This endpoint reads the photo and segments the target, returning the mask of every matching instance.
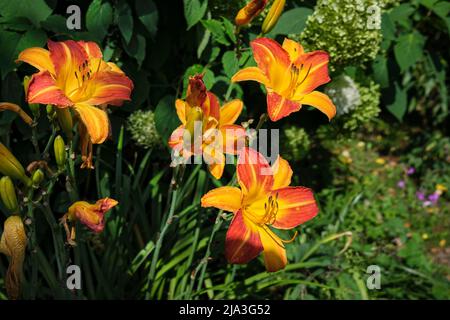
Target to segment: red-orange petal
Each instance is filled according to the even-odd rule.
[[[275,221],[272,226],[279,229],[291,229],[301,224],[310,220],[316,216],[318,212],[318,207],[311,189],[303,187],[287,187],[272,191],[272,196],[277,197],[278,205],[278,210]]]
[[[261,253],[263,249],[260,237],[256,225],[254,225],[243,216],[243,215],[240,209],[235,215],[226,234],[225,251],[225,255],[229,263],[238,264],[244,264],[257,257]]]
[[[290,65],[290,61],[288,53],[284,50],[280,44],[274,40],[267,38],[257,38],[251,42],[251,46],[254,54],[254,58],[258,66],[269,79],[270,81],[274,82],[274,73],[276,73],[276,69],[287,69]]]
[[[73,105],[72,101],[68,99],[62,90],[57,86],[55,81],[49,72],[50,71],[43,71],[33,75],[28,87],[27,100],[29,103],[33,103],[50,104],[62,106],[69,106]]]
[[[298,59],[298,65],[303,65],[298,78],[304,81],[296,88],[294,96],[291,100],[298,100],[303,95],[310,93],[318,87],[330,81],[328,70],[329,54],[323,51],[314,51],[300,56]]]
[[[254,201],[269,193],[272,189],[273,183],[273,173],[272,169],[264,156],[252,148],[245,147],[240,151],[237,166],[237,177],[245,198],[245,201],[249,203]]]
[[[212,93],[208,91],[207,94],[209,102],[209,113],[205,113],[208,111],[204,110],[205,115],[212,117],[214,117],[219,123],[220,119],[220,106],[218,98]]]
[[[275,92],[268,92],[267,97],[267,105],[269,118],[274,122],[279,120],[287,116],[292,113],[300,110],[302,105],[298,102],[291,101],[280,95]]]
[[[133,89],[133,83],[126,75],[110,71],[97,72],[92,79],[86,84],[92,91],[87,100],[81,102],[94,105],[118,103],[118,101],[129,100]]]
[[[88,64],[88,56],[83,47],[73,40],[69,40],[61,42],[56,42],[49,40],[47,44],[50,52],[50,57],[55,68],[56,80],[58,85],[69,95],[69,93],[75,90],[79,87],[79,81],[77,77],[82,77],[81,72],[83,69],[83,65]],[[77,76],[75,74],[75,72],[79,72]]]
[[[102,52],[100,48],[97,44],[97,43],[90,41],[78,41],[78,44],[84,48],[89,58],[102,58],[103,56]]]

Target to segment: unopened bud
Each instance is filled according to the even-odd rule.
[[[60,170],[64,168],[66,163],[67,157],[66,149],[65,147],[65,143],[62,137],[61,136],[57,136],[54,141],[54,150],[55,158],[57,165]]]
[[[269,33],[274,27],[277,23],[283,11],[285,6],[286,0],[274,0],[274,1],[263,23],[262,28],[262,33],[265,34]]]
[[[11,103],[7,102],[1,102],[0,105],[0,111],[3,111],[8,110],[14,112],[20,116],[24,122],[31,126],[33,123],[33,121],[29,115],[24,111],[23,111],[21,107],[16,104]]]
[[[65,134],[68,139],[71,140],[72,138],[73,132],[72,134],[73,122],[72,115],[69,109],[70,108],[56,108],[56,112],[58,120],[59,123],[62,130]]]
[[[8,177],[6,176],[0,179],[0,197],[4,206],[12,213],[15,214],[19,212],[19,206],[17,200],[16,192],[12,180]]]
[[[0,171],[3,175],[11,177],[11,178],[20,180],[28,186],[32,185],[30,179],[26,176],[25,171],[23,167],[20,163],[8,149],[0,142]]]
[[[33,186],[37,188],[41,183],[43,181],[45,176],[42,170],[41,169],[37,169],[33,174],[32,179]]]
[[[267,3],[267,0],[251,0],[248,4],[241,9],[240,9],[235,18],[235,24],[238,26],[243,26],[248,24],[257,16],[263,11]]]
[[[54,107],[50,104],[49,103],[46,107],[47,116],[51,119],[53,119],[55,116],[55,112]]]

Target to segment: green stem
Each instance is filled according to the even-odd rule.
[[[76,185],[75,168],[75,158],[74,149],[73,151],[74,144],[72,140],[69,145],[68,169],[68,180],[66,184],[66,188],[69,194],[70,198],[72,202],[79,200],[78,192],[77,189]]]
[[[34,191],[31,186],[27,194],[27,214],[28,218],[31,222],[29,226],[30,231],[31,265],[32,269],[31,286],[31,299],[35,299],[36,295],[37,282],[38,278],[38,268],[37,253],[38,247],[37,249],[36,228],[36,223],[34,217],[34,209],[32,200],[34,195]]]
[[[38,156],[41,154],[40,151],[38,140],[37,134],[38,135],[37,127],[37,123],[36,122],[32,122],[34,123],[31,126],[32,133],[31,137],[31,141],[35,150],[36,155]]]
[[[50,155],[49,152],[49,151],[52,145],[57,133],[55,126],[53,126],[52,130],[52,134],[49,139],[43,152],[41,156],[42,159],[48,159]]]
[[[170,206],[168,206],[164,215],[165,217],[167,214],[167,209],[169,209],[167,218],[160,231],[155,247],[150,268],[150,272],[148,278],[148,283],[147,288],[146,299],[150,299],[151,293],[151,289],[150,291],[152,281],[155,280],[156,272],[156,268],[158,261],[160,252],[164,238],[166,233],[173,221],[174,214],[178,199],[178,188],[181,181],[184,173],[185,165],[183,164],[176,167],[173,172],[171,183],[169,188],[169,192],[168,201],[170,201]]]

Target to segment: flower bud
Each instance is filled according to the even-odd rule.
[[[26,176],[25,171],[23,167],[20,163],[6,147],[0,142],[0,171],[3,175],[11,177],[11,178],[20,180],[26,185],[30,187],[31,183],[30,179]]]
[[[243,26],[248,24],[257,16],[263,11],[267,3],[267,0],[251,0],[250,2],[239,11],[235,18],[235,24],[238,26]]]
[[[16,192],[14,186],[14,185],[10,177],[4,176],[6,177],[1,178],[0,181],[0,197],[4,206],[12,213],[14,214],[19,212],[19,206],[17,200]]]
[[[37,169],[33,174],[32,176],[32,180],[33,186],[37,188],[41,183],[44,180],[45,176],[42,170],[41,169]]]
[[[54,118],[56,114],[55,113],[54,107],[50,104],[49,103],[46,107],[46,112],[49,119],[53,119]]]
[[[33,103],[28,103],[29,107],[32,113],[35,118],[38,118],[40,114],[40,109],[39,104]],[[27,100],[28,90],[29,85],[31,78],[32,77],[26,76],[25,76],[23,82],[25,94],[25,100]]]
[[[274,0],[274,1],[263,23],[262,28],[262,33],[265,34],[269,33],[271,31],[278,21],[283,11],[285,6],[286,0]]]
[[[54,150],[55,158],[57,165],[60,170],[64,169],[66,163],[67,157],[66,149],[65,147],[65,143],[63,139],[59,134],[55,139],[54,142]]]
[[[70,108],[56,108],[56,112],[58,120],[59,123],[62,130],[65,134],[68,139],[71,140],[73,135],[72,130],[73,126],[73,122],[72,115],[69,109]]]
[[[3,111],[8,110],[16,113],[21,117],[24,122],[31,126],[33,123],[33,121],[29,115],[24,111],[23,111],[21,107],[15,104],[7,102],[3,102],[1,103],[0,104],[0,111]]]
[[[0,241],[0,252],[11,258],[10,259],[9,266],[6,274],[5,283],[7,293],[9,298],[14,300],[19,298],[23,274],[23,264],[25,256],[25,251],[27,243],[27,239],[23,222],[19,216],[11,216],[5,220],[3,232]]]

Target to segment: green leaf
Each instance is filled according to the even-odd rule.
[[[125,44],[123,44],[123,46],[128,55],[135,58],[137,61],[139,66],[141,66],[144,59],[145,59],[146,49],[146,41],[145,37],[139,34],[135,35],[133,35],[131,41],[129,45]]]
[[[128,3],[124,2],[119,2],[116,8],[116,14],[117,24],[120,31],[127,45],[131,40],[133,32],[133,26],[134,26],[133,22],[132,11]]]
[[[168,140],[173,131],[180,125],[178,117],[176,113],[175,104],[175,97],[169,95],[162,98],[158,103],[155,110],[155,119],[156,129],[166,144]]]
[[[225,29],[221,22],[217,20],[211,19],[207,20],[203,20],[201,21],[205,28],[210,31],[213,36],[213,39],[219,43],[225,45],[229,45],[230,43],[227,38],[226,36]]]
[[[183,0],[184,6],[184,13],[187,24],[187,30],[188,30],[199,22],[203,17],[206,12],[208,4],[208,0],[202,0],[204,1],[196,0]]]
[[[411,25],[411,21],[410,17],[416,10],[412,5],[407,3],[403,3],[403,4],[393,8],[389,13],[390,18],[397,23],[407,28]]]
[[[387,106],[387,108],[401,123],[402,121],[407,109],[407,94],[405,89],[400,88],[398,84],[396,82],[395,87],[396,87],[395,100],[391,105]]]
[[[143,24],[149,33],[153,36],[156,34],[159,17],[157,8],[155,4],[152,0],[143,1],[137,0],[136,3],[136,11],[138,14],[139,19]]]
[[[236,41],[235,29],[233,23],[227,19],[226,18],[222,18],[223,20],[223,24],[225,31],[226,34],[233,43],[237,42]]]
[[[223,55],[222,60],[223,68],[226,75],[231,78],[238,70],[239,66],[239,62],[237,58],[236,53],[233,51],[228,51]]]
[[[0,33],[0,42],[2,45],[2,50],[0,50],[0,72],[3,80],[7,73],[17,67],[17,65],[15,62],[19,53],[23,50],[30,47],[41,47],[45,45],[47,38],[47,34],[43,31],[34,29],[26,32],[22,34],[20,33],[12,32],[1,30]]]
[[[396,60],[402,72],[404,72],[410,67],[414,65],[423,55],[423,48],[425,41],[424,37],[418,32],[416,30],[415,32],[401,36],[399,37],[397,42],[394,48],[394,52]]]
[[[24,17],[31,21],[37,28],[40,22],[46,20],[48,16],[52,13],[52,10],[47,4],[44,0],[13,0],[15,1],[7,0],[0,0],[0,12],[3,17]]]
[[[377,57],[373,63],[372,67],[373,67],[375,81],[379,83],[382,89],[383,88],[387,88],[389,85],[389,74],[387,64],[387,60],[385,56],[377,56]]]
[[[273,30],[267,35],[271,37],[280,34],[284,35],[293,34],[298,34],[302,32],[306,24],[306,21],[309,15],[313,14],[313,10],[308,8],[301,7],[292,9],[283,13],[280,18]]]
[[[101,0],[94,0],[90,5],[87,11],[86,16],[86,25],[89,33],[96,41],[101,42],[106,35],[109,27],[113,21],[112,9],[111,4],[107,2],[103,4]]]

